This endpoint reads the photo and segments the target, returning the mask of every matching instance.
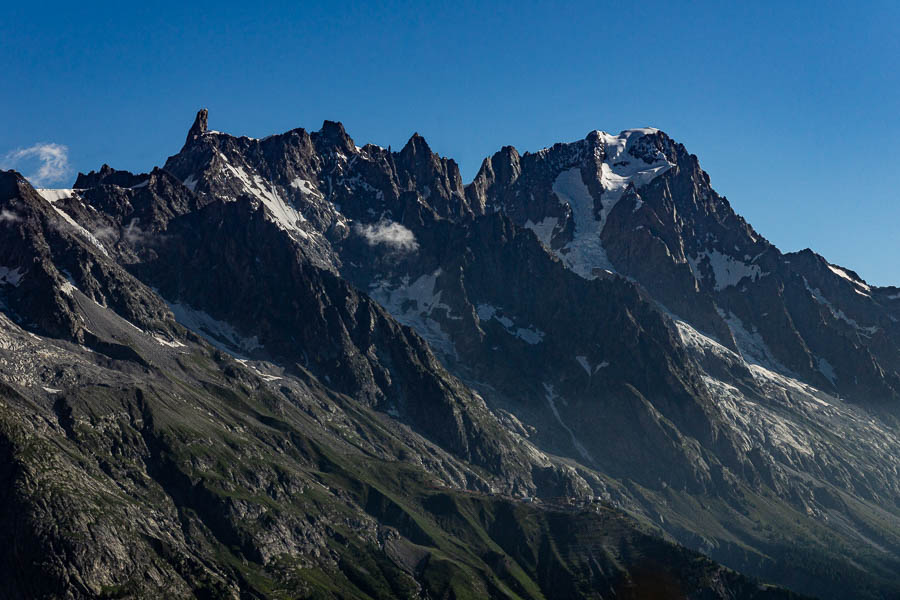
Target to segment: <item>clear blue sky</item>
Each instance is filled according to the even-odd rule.
[[[469,181],[483,158],[508,143],[523,151],[581,138],[592,128],[612,131],[650,125],[664,130],[698,156],[716,188],[763,234],[785,251],[810,247],[877,284],[900,284],[900,115],[900,4],[896,2],[690,2],[643,2],[502,3],[460,2],[446,3],[228,2],[200,5],[137,6],[133,3],[7,2],[0,45],[3,91],[0,95],[0,158],[29,173],[40,155],[15,153],[39,143],[66,145],[71,172],[58,185],[71,185],[76,171],[97,168],[105,161],[118,168],[145,171],[179,150],[197,108],[210,108],[210,128],[260,137],[295,127],[318,129],[323,119],[341,120],[355,141],[400,147],[415,130],[424,135],[436,152],[455,158]]]

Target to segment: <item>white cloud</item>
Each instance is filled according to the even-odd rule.
[[[0,212],[0,223],[5,222],[16,222],[21,221],[21,217],[16,213],[12,211],[3,208]]]
[[[414,251],[418,249],[418,244],[412,231],[401,224],[386,220],[382,220],[375,224],[363,225],[356,225],[354,228],[357,234],[365,238],[368,244],[373,246],[381,244],[389,246],[398,250],[409,251]]]
[[[11,151],[4,155],[1,161],[3,168],[10,169],[23,164],[27,165],[37,163],[37,171],[25,176],[34,186],[39,187],[58,182],[62,180],[69,175],[71,170],[68,160],[68,147],[63,145],[52,143],[39,143],[27,148],[22,148]]]
[[[118,234],[116,230],[111,227],[104,226],[96,229],[92,231],[93,235],[100,240],[106,242],[112,243],[118,240]]]

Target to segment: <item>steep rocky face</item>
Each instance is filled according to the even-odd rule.
[[[676,335],[653,304],[637,287],[618,279],[584,281],[547,254],[535,239],[500,213],[455,224],[423,213],[425,222],[414,229],[417,251],[398,254],[396,249],[351,236],[341,248],[345,275],[401,319],[428,335],[431,345],[442,350],[446,362],[465,380],[476,386],[491,404],[514,413],[535,435],[542,446],[617,476],[625,473],[654,488],[662,483],[701,488],[710,484],[711,472],[696,468],[703,463],[689,447],[721,448],[729,463],[739,462],[738,453],[718,424],[712,402]],[[656,371],[643,368],[647,364],[660,365]]]
[[[458,218],[472,213],[472,208],[467,205],[461,176],[457,164],[451,159],[443,158],[432,152],[424,138],[416,132],[396,157],[397,177],[402,187],[417,192],[441,217]]]
[[[813,357],[790,312],[807,310],[790,302],[775,268],[738,265],[738,258],[781,263],[780,253],[746,225],[712,189],[696,158],[657,130],[638,130],[615,136],[593,131],[585,140],[522,156],[507,147],[490,159],[465,194],[472,213],[447,211],[445,196],[429,201],[430,190],[447,188],[426,178],[442,178],[439,161],[416,135],[399,154],[370,145],[358,149],[340,125],[328,122],[294,153],[288,140],[273,136],[268,154],[246,153],[233,157],[254,182],[258,173],[282,173],[272,179],[281,200],[315,214],[332,215],[311,236],[329,248],[320,265],[340,273],[421,335],[454,373],[475,387],[511,428],[548,450],[601,470],[600,478],[588,477],[597,492],[635,510],[660,509],[659,499],[620,488],[619,476],[652,489],[714,494],[725,504],[716,518],[728,523],[747,511],[747,495],[765,494],[769,485],[785,499],[781,509],[815,522],[825,505],[807,501],[815,487],[789,474],[794,468],[813,468],[787,437],[759,434],[763,423],[775,423],[814,438],[820,425],[791,409],[756,415],[753,422],[737,421],[719,383],[739,386],[749,406],[760,406],[752,399],[794,393],[796,376],[829,390],[821,381],[824,350]],[[667,527],[680,539],[732,559],[730,543],[683,523]],[[488,219],[476,225],[480,213],[502,213],[533,233],[566,268],[550,267],[552,259],[515,226]],[[871,472],[875,495],[893,494],[888,472],[866,460],[857,467]],[[815,466],[823,482],[857,494],[860,485]],[[741,542],[760,549],[771,543],[748,523]],[[201,137],[205,144],[228,149],[235,139],[212,132]],[[651,328],[660,310],[680,317],[677,327]],[[693,341],[710,339],[738,355],[723,360],[707,347]],[[650,294],[638,302],[618,273],[634,280]],[[871,504],[854,515],[855,530],[863,533]],[[740,301],[747,284],[759,284],[753,303]],[[835,349],[845,342],[839,332],[823,332]],[[290,177],[302,170],[304,183],[292,190]],[[168,162],[179,164],[196,150],[186,149]],[[227,198],[231,182],[213,179]],[[796,369],[798,355],[816,368]],[[686,515],[666,512],[666,519],[682,520]],[[426,167],[409,168],[412,156]],[[787,376],[774,384],[768,373]],[[285,136],[307,136],[301,129]],[[261,190],[243,185],[253,196]],[[877,386],[889,377],[869,380]],[[769,324],[769,314],[782,316]]]
[[[33,190],[18,176],[4,196],[34,206],[30,229],[2,241],[9,264],[0,281],[12,341],[38,356],[16,327],[79,342],[78,325],[98,338],[89,360],[61,342],[41,339],[73,366],[61,369],[6,358],[0,373],[14,394],[41,398],[10,419],[60,423],[39,433],[41,440],[65,431],[67,457],[88,450],[103,455],[99,488],[80,460],[59,470],[93,490],[85,511],[134,465],[156,484],[122,491],[137,507],[158,501],[179,517],[101,535],[145,540],[128,549],[104,545],[116,565],[81,548],[62,571],[110,583],[152,561],[160,574],[128,584],[145,593],[170,580],[179,594],[266,596],[284,588],[373,597],[462,595],[516,597],[563,594],[553,573],[594,573],[574,578],[566,597],[588,597],[599,589],[639,597],[649,588],[673,596],[748,597],[766,593],[722,573],[667,566],[681,563],[608,520],[582,519],[550,498],[599,498],[681,542],[748,572],[824,597],[883,597],[897,591],[891,575],[900,569],[895,391],[898,289],[873,287],[809,251],[782,256],[716,195],[696,158],[660,131],[592,132],[584,140],[522,155],[508,146],[486,161],[474,182],[463,187],[455,162],[436,155],[418,134],[399,152],[354,142],[339,123],[326,121],[317,133],[298,129],[258,140],[211,131],[201,110],[180,152],[146,175],[107,168],[79,177],[74,190]],[[48,264],[50,304],[28,306],[20,254]],[[12,502],[42,506],[27,530],[46,537],[41,521],[64,518],[66,501],[45,507],[30,482]],[[102,428],[100,447],[129,446],[127,464],[100,451],[81,433]],[[117,286],[134,289],[158,314],[116,298]],[[476,494],[472,491],[543,497],[544,506]],[[34,467],[24,446],[8,443],[25,474]],[[75,227],[59,241],[49,232],[54,218]],[[101,262],[108,278],[72,276],[76,272]],[[322,571],[342,582],[327,590],[314,581]],[[17,310],[30,310],[51,325],[32,326]],[[323,490],[308,502],[295,500],[300,489]],[[93,535],[90,522],[82,522],[72,536]],[[122,414],[132,415],[126,427],[107,424]],[[177,528],[183,537],[151,533]],[[22,226],[4,215],[0,227]],[[594,529],[620,533],[592,538]]]
[[[658,532],[607,506],[582,503],[539,506],[516,497],[467,491],[509,488],[510,480],[534,470],[546,480],[573,481],[573,474],[501,429],[475,395],[444,372],[424,343],[330,271],[318,269],[303,257],[303,248],[251,201],[211,202],[196,211],[159,221],[165,232],[152,255],[122,251],[135,274],[236,324],[216,331],[214,318],[175,302],[175,317],[232,352],[240,332],[253,332],[275,359],[310,355],[303,366],[235,358],[175,324],[153,331],[123,304],[95,302],[87,293],[111,295],[116,288],[91,290],[87,276],[73,276],[64,289],[73,302],[40,308],[59,322],[84,322],[82,333],[108,337],[131,354],[110,352],[110,342],[89,350],[68,330],[36,329],[7,306],[24,300],[16,292],[32,277],[50,281],[39,292],[65,286],[56,279],[66,261],[102,262],[106,270],[162,305],[161,297],[127,274],[107,253],[64,230],[51,217],[57,208],[13,173],[3,179],[6,221],[24,229],[4,234],[4,258],[16,258],[14,250],[39,252],[26,270],[5,269],[0,329],[0,531],[9,542],[0,551],[1,598],[266,598],[593,597],[603,589],[634,599],[661,592],[673,597],[790,598],[792,594],[760,585],[656,536]],[[60,204],[74,213],[84,198],[111,208],[105,222],[122,225],[119,211],[135,206],[133,193],[103,183]],[[382,398],[397,403],[402,417],[438,445],[378,410]],[[550,492],[578,498],[578,489],[557,489]],[[200,264],[215,274],[204,279]]]
[[[494,405],[512,411],[530,426],[535,422],[553,423],[538,432],[551,442],[549,448],[583,461],[579,437],[591,438],[592,425],[585,423],[573,437],[564,422],[578,422],[581,405],[555,407],[550,388],[560,385],[555,373],[567,372],[566,380],[582,394],[583,361],[592,361],[597,369],[606,360],[584,332],[583,322],[594,317],[569,318],[564,326],[546,325],[557,332],[560,340],[579,334],[582,350],[551,358],[552,372],[535,372],[526,382],[515,382],[516,363],[506,360],[503,372],[477,368],[490,361],[496,343],[486,344],[482,327],[478,306],[490,308],[490,279],[511,274],[502,264],[515,264],[525,255],[531,255],[535,274],[528,275],[533,286],[544,271],[556,269],[571,302],[582,292],[582,282],[552,266],[552,260],[529,236],[519,237],[517,249],[500,256],[493,248],[490,230],[471,222],[471,216],[449,220],[443,199],[436,209],[426,197],[425,188],[439,190],[447,187],[426,177],[442,179],[440,164],[418,135],[399,153],[393,154],[373,146],[357,148],[338,124],[326,123],[322,130],[311,135],[299,130],[258,142],[237,140],[223,134],[204,134],[167,163],[196,188],[224,198],[255,198],[316,265],[338,271],[371,295],[403,323],[412,326],[468,380],[485,381],[480,393],[490,396],[491,388],[503,390]],[[657,324],[652,332],[644,331],[650,322],[637,325],[629,307],[616,303],[618,290],[630,287],[621,280],[593,286],[609,289],[596,293],[597,327],[593,335],[605,337],[608,358],[630,346],[639,353],[662,344],[673,357],[622,356],[616,367],[631,369],[629,376],[608,384],[600,376],[598,386],[610,386],[638,408],[627,431],[642,432],[641,419],[654,423],[675,418],[688,436],[728,447],[727,434],[720,435],[696,374],[682,368],[679,344],[656,311],[633,290],[624,294]],[[670,461],[647,481],[659,486],[659,473],[692,472],[700,461],[684,459],[684,434],[659,423],[659,441]],[[657,447],[633,443],[619,444],[616,452],[598,451],[611,469],[624,472],[623,462],[657,455]],[[540,362],[545,347],[520,340],[519,359]],[[314,227],[315,219],[285,221],[275,216],[290,211],[331,216]],[[682,485],[707,486],[712,475],[706,471],[678,477]],[[655,371],[648,376],[642,365],[663,361],[677,371],[657,378]],[[522,316],[544,319],[540,302],[523,308]],[[483,231],[476,250],[466,249],[468,230]],[[472,262],[476,270],[490,260],[492,274],[466,272]],[[478,276],[481,289],[469,289],[466,280]],[[541,336],[544,332],[526,325],[523,335]],[[233,149],[241,143],[255,148],[242,154]],[[725,452],[728,462],[740,461],[733,449]],[[466,296],[478,292],[482,300],[474,303]],[[264,143],[280,150],[259,152]],[[604,419],[604,425],[615,431],[615,424]],[[272,184],[264,189],[256,184],[266,181]],[[634,340],[639,331],[646,341]],[[557,419],[558,411],[571,414]],[[459,260],[470,255],[479,260]],[[512,236],[519,235],[507,224]]]
[[[633,130],[614,136],[595,131],[578,143],[562,144],[520,158],[512,149],[503,149],[486,162],[466,193],[491,210],[507,212],[519,225],[529,228],[575,272],[590,279],[610,270],[639,281],[663,306],[750,360],[802,378],[823,389],[869,403],[893,402],[897,396],[896,363],[898,352],[892,309],[872,296],[871,288],[848,270],[795,255],[783,255],[751,228],[711,187],[708,175],[700,169],[698,159],[658,130]]]
[[[57,204],[60,199],[51,195],[51,201],[41,196],[19,174],[11,172],[0,173],[0,213],[4,217],[0,225],[4,229],[0,241],[0,261],[3,265],[3,303],[19,322],[41,333],[82,342],[97,335],[90,328],[75,290],[94,303],[111,308],[125,318],[148,329],[167,330],[172,318],[164,303],[113,260],[103,243]]]
[[[238,201],[227,203],[215,202],[169,225],[166,242],[154,260],[135,268],[140,277],[153,284],[183,315],[202,311],[212,318],[232,325],[245,339],[241,353],[266,356],[284,365],[294,364],[327,380],[333,389],[404,420],[448,450],[495,473],[507,473],[512,485],[530,487],[530,457],[517,455],[515,443],[499,425],[478,396],[449,376],[417,334],[395,323],[375,302],[359,293],[333,273],[315,266],[303,256],[302,247],[266,217],[262,203]]]

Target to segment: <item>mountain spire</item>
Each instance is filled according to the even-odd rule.
[[[186,144],[188,144],[194,139],[203,134],[207,131],[208,115],[208,110],[205,108],[199,110],[192,126],[188,133],[186,140]]]

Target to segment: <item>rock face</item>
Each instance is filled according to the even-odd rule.
[[[518,225],[531,229],[568,266],[586,278],[597,277],[604,269],[634,279],[673,314],[760,364],[793,374],[819,388],[864,403],[896,403],[898,394],[896,308],[889,288],[873,290],[853,272],[829,263],[811,252],[783,255],[731,209],[729,203],[713,191],[696,157],[658,130],[633,130],[615,137],[595,131],[580,142],[560,145],[523,158],[506,148],[486,162],[468,191],[472,201],[510,215]],[[494,172],[508,174],[499,181]]]
[[[507,146],[485,161],[473,183],[464,185],[455,161],[436,155],[418,134],[400,152],[355,144],[340,123],[326,121],[320,131],[295,130],[258,140],[211,131],[203,109],[178,153],[145,175],[103,168],[78,177],[73,190],[34,190],[18,173],[0,173],[0,475],[6,484],[0,528],[17,543],[0,550],[7,597],[621,597],[786,598],[787,593],[753,583],[692,551],[764,580],[820,597],[886,598],[900,593],[900,488],[896,475],[900,289],[875,287],[810,251],[784,255],[752,229],[711,187],[695,156],[660,131],[592,132],[583,140],[523,155]]]
[[[172,318],[164,302],[132,276],[112,257],[98,237],[83,227],[60,206],[65,202],[57,199],[49,201],[41,196],[16,172],[0,172],[0,210],[4,216],[3,235],[0,239],[0,261],[3,265],[4,306],[21,322],[49,335],[84,342],[94,334],[80,310],[76,289],[93,302],[110,308],[123,317],[145,328],[165,330]]]

